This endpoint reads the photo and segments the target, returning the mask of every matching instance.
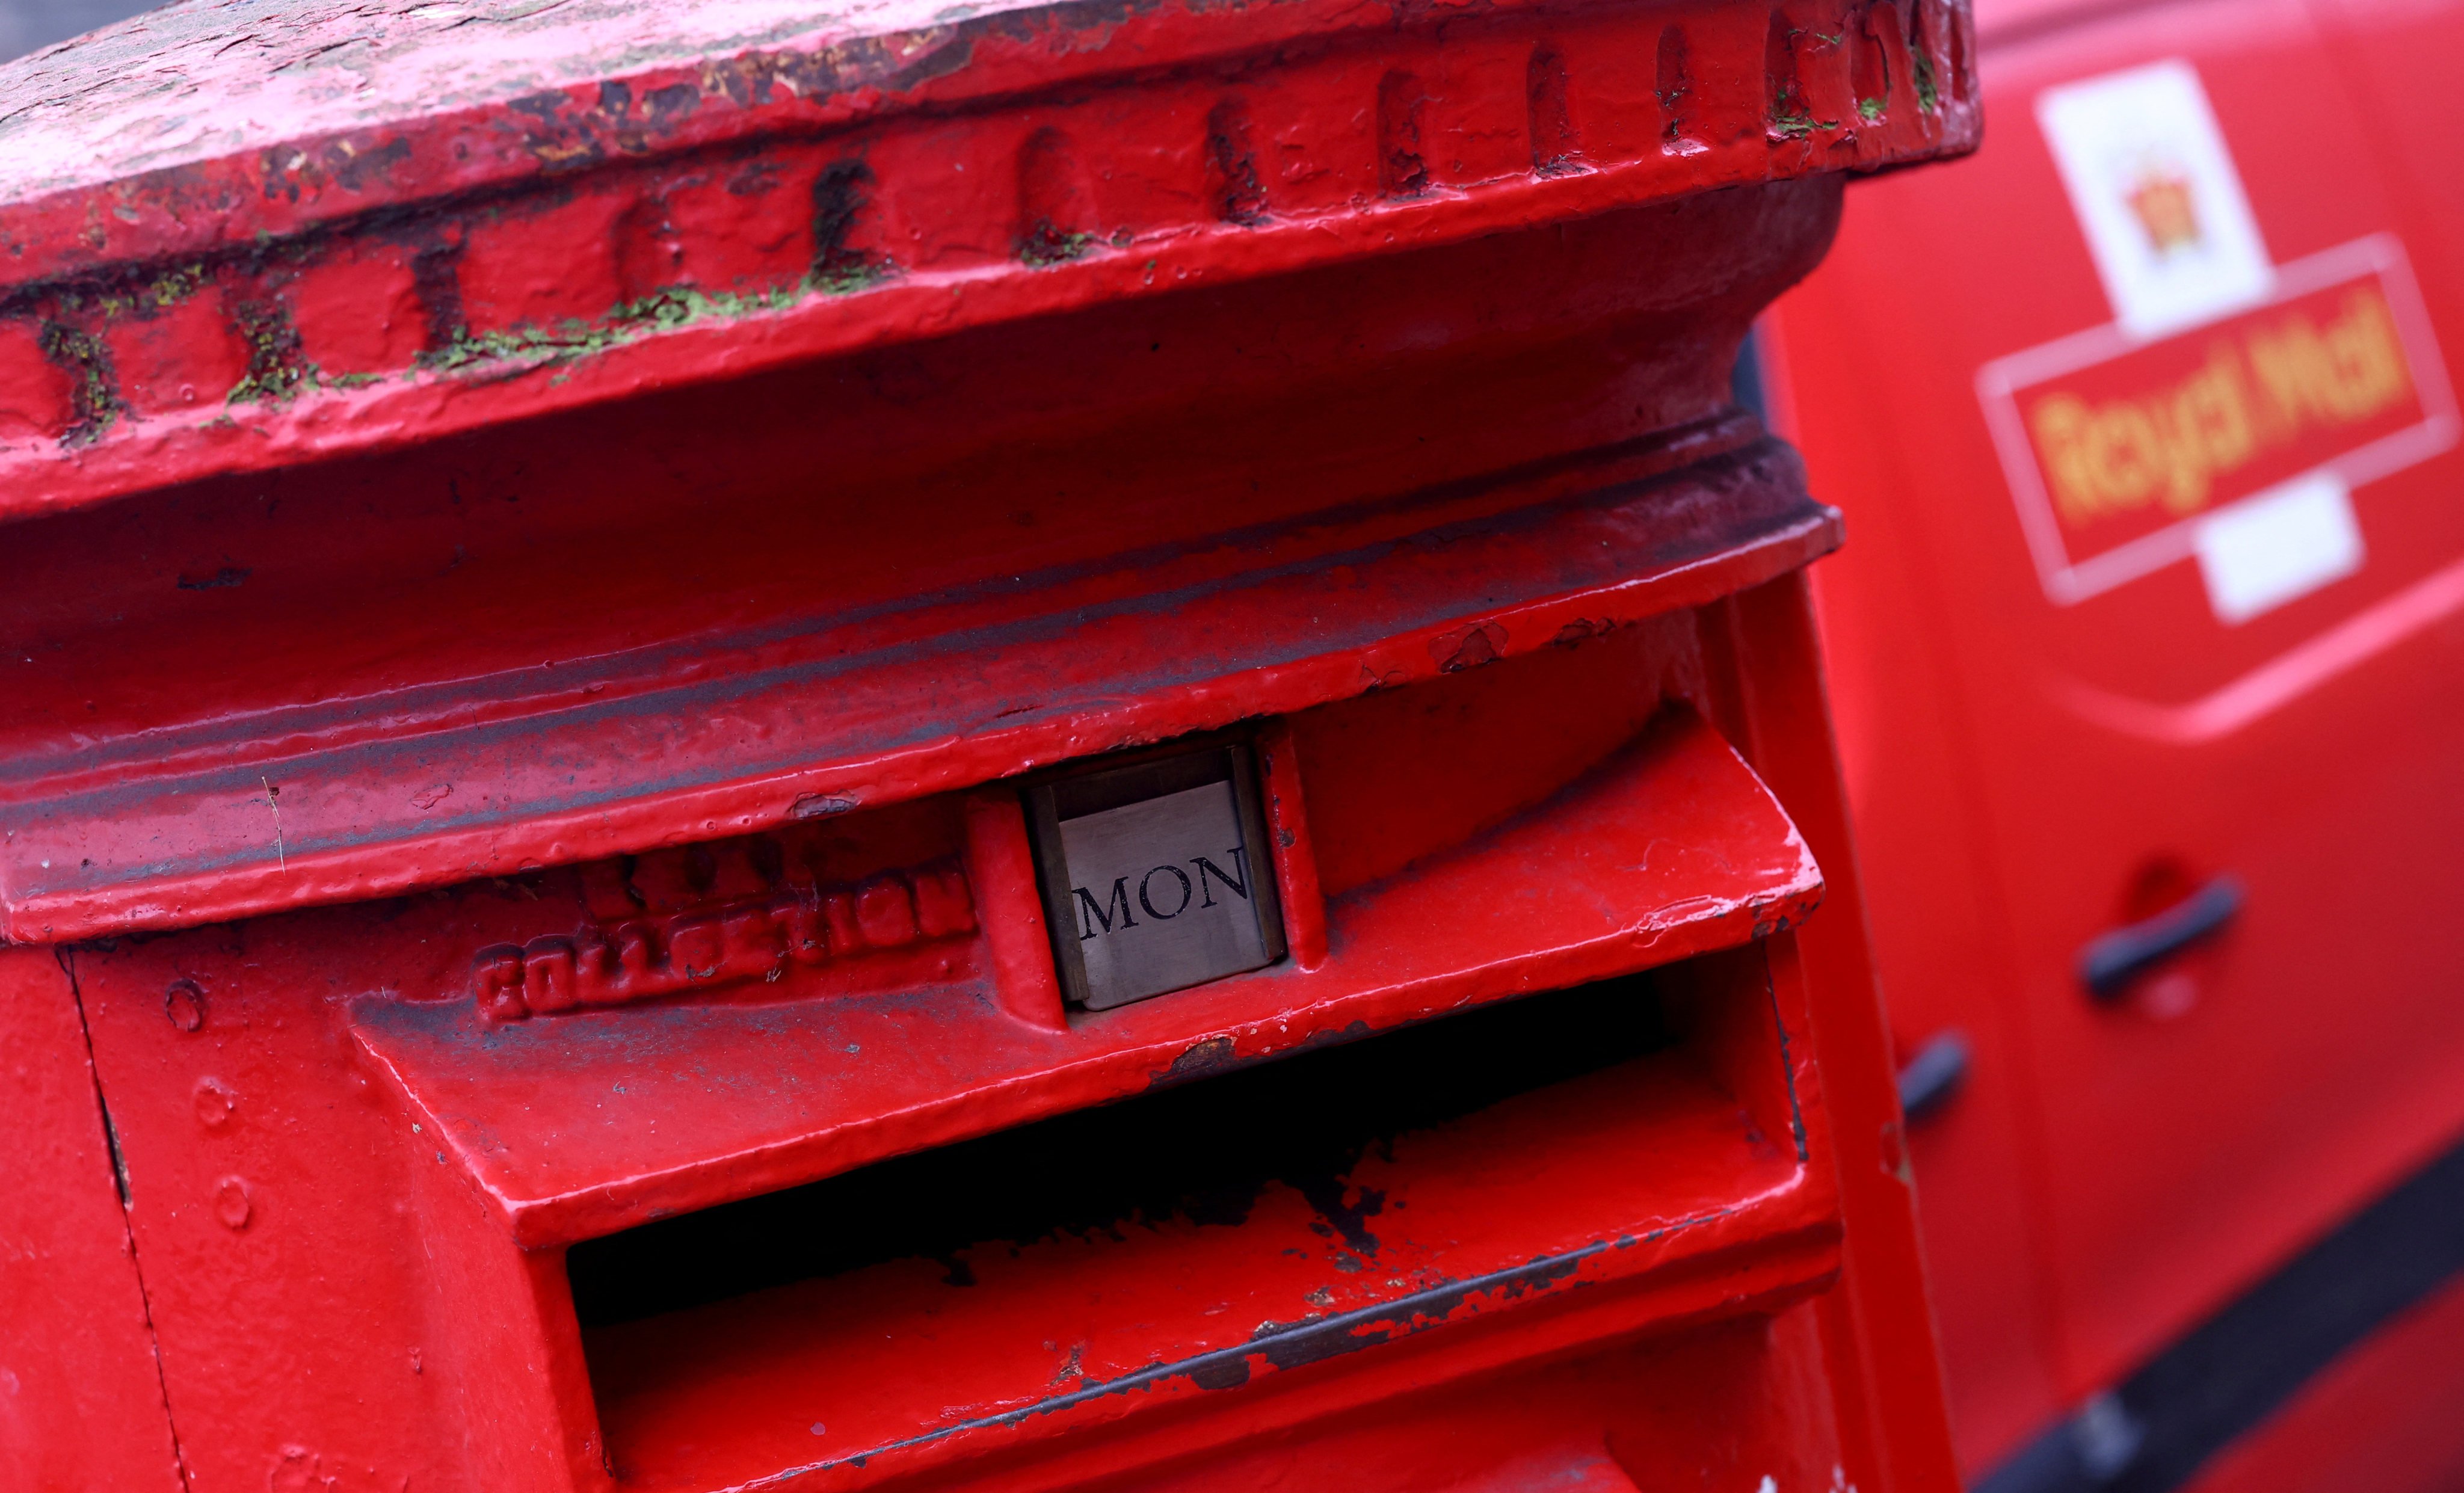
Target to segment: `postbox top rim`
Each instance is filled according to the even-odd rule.
[[[399,0],[340,11],[297,0],[180,0],[0,65],[0,202],[19,202],[312,140],[325,140],[469,110],[493,111],[545,93],[768,53],[827,58],[850,46],[889,42],[897,54],[926,54],[965,30],[1013,12],[1084,9],[1048,0]]]

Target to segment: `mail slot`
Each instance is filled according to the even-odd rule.
[[[1937,1368],[1802,575],[1840,536],[1789,450],[1728,400],[1727,367],[1752,315],[1822,254],[1849,176],[1967,151],[1977,138],[1965,9],[1938,2],[1364,10],[1329,3],[803,11],[758,2],[362,15],[165,12],[0,70],[14,133],[0,177],[0,604],[11,709],[0,726],[0,1009],[11,1061],[0,1337],[0,1482],[31,1487],[513,1490],[1734,1488],[1739,1493],[1951,1486]]]

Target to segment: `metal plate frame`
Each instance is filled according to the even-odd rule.
[[[1254,749],[1246,733],[1178,741],[1164,747],[1111,756],[1031,781],[1025,791],[1026,816],[1055,967],[1067,1004],[1089,1010],[1108,1008],[1093,1004],[1082,953],[1065,932],[1075,925],[1060,822],[1220,781],[1231,783],[1245,847],[1257,847],[1264,855],[1251,861],[1250,879],[1257,889],[1251,904],[1258,917],[1269,967],[1286,959],[1288,946],[1277,884],[1279,867],[1265,819]]]

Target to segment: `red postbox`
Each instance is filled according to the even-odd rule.
[[[1255,6],[895,7],[816,15],[768,4],[153,14],[0,74],[10,143],[0,230],[0,504],[10,527],[0,876],[12,1147],[0,1454],[15,1485],[198,1489],[1238,1488],[1923,1488],[1950,1481],[1886,1050],[1867,970],[1800,571],[1837,538],[1788,451],[1727,401],[1727,362],[1751,315],[1823,252],[1846,175],[1969,148],[1977,137],[1965,10],[1934,3],[1371,9],[1283,0]]]

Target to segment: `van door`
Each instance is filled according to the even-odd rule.
[[[1957,1021],[1978,1029],[1976,1091],[1942,1129],[2001,1125],[2014,1145],[1968,1146],[1960,1171],[1937,1179],[1921,1135],[1917,1160],[1946,1313],[2002,1306],[1993,1321],[1946,1321],[1951,1379],[1993,1384],[1970,1461],[2006,1450],[2030,1415],[2110,1383],[2446,1143],[2464,1121],[2464,1028],[2452,1019],[2464,951],[2439,931],[2458,893],[2464,800],[2464,463],[2446,354],[2464,343],[2449,202],[2433,212],[2364,103],[2403,62],[2453,53],[2456,11],[2359,73],[2321,66],[2331,36],[2300,0],[2109,8],[1979,7],[1992,138],[1975,163],[1882,183],[1854,201],[1833,258],[1773,315],[1774,374],[1820,493],[1846,508],[1851,541],[1819,580],[1841,674],[1843,748],[1870,871],[1882,977],[1906,1041]]]

